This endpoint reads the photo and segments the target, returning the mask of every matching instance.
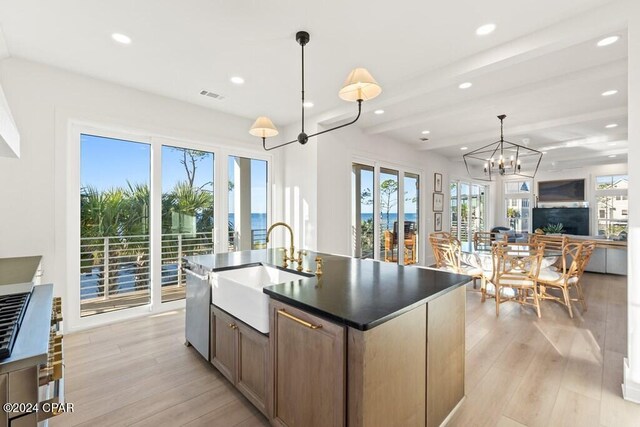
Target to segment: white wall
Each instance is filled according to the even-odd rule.
[[[20,136],[4,93],[0,84],[0,156],[9,157],[20,157]]]
[[[628,276],[628,319],[627,334],[628,352],[624,367],[624,380],[623,389],[625,398],[640,403],[640,265],[638,261],[640,257],[640,57],[640,2],[634,0],[628,2],[630,19],[629,28],[628,56],[629,60],[628,72],[629,84],[628,92],[629,146],[628,160],[629,166],[629,239],[628,262],[629,267]]]
[[[254,152],[264,154],[259,141],[247,133],[252,121],[211,110],[19,59],[11,58],[0,62],[0,80],[22,138],[20,159],[0,158],[0,257],[43,255],[44,282],[54,282],[56,295],[65,295],[66,285],[78,272],[68,270],[65,253],[68,245],[78,243],[67,241],[74,224],[67,219],[78,214],[67,210],[67,184],[77,178],[79,166],[68,161],[71,122],[81,122],[117,130],[184,141],[194,141],[206,146],[243,150],[243,154]],[[276,194],[273,213],[277,218],[282,194]],[[275,158],[272,167],[276,170],[280,169]],[[272,187],[282,188],[280,182],[273,182]]]
[[[307,152],[307,159],[317,158],[317,180],[315,184],[317,191],[317,249],[325,252],[351,255],[351,174],[353,161],[373,161],[387,167],[404,169],[410,172],[419,173],[421,177],[420,212],[422,234],[425,238],[433,229],[433,216],[431,198],[433,186],[433,172],[443,173],[443,188],[446,196],[446,188],[449,178],[449,162],[440,156],[429,152],[417,150],[412,146],[378,135],[366,135],[358,128],[354,126],[327,133],[317,138],[315,150]],[[426,263],[431,263],[431,251],[423,237],[420,252],[427,255],[422,260]],[[448,211],[443,212],[443,230],[448,229]],[[445,200],[445,208],[449,204]]]

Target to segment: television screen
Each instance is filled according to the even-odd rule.
[[[546,181],[538,183],[538,196],[540,202],[557,202],[580,201],[585,201],[585,179],[575,179],[573,180],[568,180]]]

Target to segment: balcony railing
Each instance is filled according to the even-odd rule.
[[[150,239],[148,235],[132,235],[130,236],[111,236],[91,238],[81,238],[80,253],[80,281],[81,317],[148,304],[151,302],[151,282]],[[213,232],[199,232],[186,234],[162,234],[161,239],[161,301],[166,302],[184,298],[186,280],[180,268],[180,260],[185,256],[205,254],[214,252]],[[251,230],[252,249],[266,248],[266,230],[262,230]],[[232,231],[229,235],[229,250],[235,250],[237,240]]]

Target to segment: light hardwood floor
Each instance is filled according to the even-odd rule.
[[[531,308],[521,308],[515,303],[504,303],[497,319],[493,299],[481,305],[480,294],[469,288],[467,293],[466,364],[466,397],[448,426],[581,426],[601,426],[612,427],[640,425],[640,407],[621,398],[622,359],[626,349],[626,277],[588,274],[583,279],[589,306],[586,314],[577,308],[573,321],[562,306],[549,301],[542,302],[542,319],[538,319]],[[184,346],[184,312],[175,312],[102,327],[65,337],[66,379],[66,398],[75,404],[75,412],[59,416],[50,422],[52,426],[180,426],[267,426],[267,421],[222,376],[192,349]]]

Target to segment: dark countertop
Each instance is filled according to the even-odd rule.
[[[0,373],[18,370],[47,362],[53,298],[53,284],[42,285],[34,286],[27,308],[10,357],[4,359],[0,359]]]
[[[321,253],[310,252],[305,258],[304,268],[315,272],[315,256],[321,256],[324,262],[323,273],[320,279],[303,277],[296,281],[265,287],[262,291],[272,298],[360,330],[367,330],[385,322],[467,283],[471,277],[415,266],[404,267],[393,264]],[[199,266],[209,271],[213,271],[252,264],[281,265],[281,252],[277,250],[257,250],[231,253],[185,257],[188,262]]]
[[[0,258],[0,285],[15,284],[32,282],[40,264],[42,257],[40,256],[30,256],[28,257],[4,258]]]

